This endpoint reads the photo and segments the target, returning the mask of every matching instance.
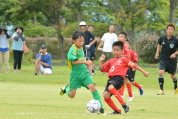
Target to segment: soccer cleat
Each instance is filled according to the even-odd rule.
[[[128,97],[128,101],[131,102],[133,100],[134,96],[132,97]]]
[[[38,75],[36,72],[34,75]]]
[[[129,110],[129,108],[127,104],[121,106],[124,108],[125,113],[127,113]]]
[[[156,94],[159,95],[164,95],[164,91],[162,90],[161,90]]]
[[[176,88],[175,91],[175,95],[178,95],[178,88]]]
[[[100,111],[99,109],[98,114],[104,114],[104,108],[100,108]]]
[[[66,92],[66,90],[65,90],[68,85],[67,83],[62,89],[61,87],[60,96],[63,96]]]
[[[114,111],[114,112],[110,114],[120,114],[122,113],[115,110]]]
[[[143,95],[144,92],[143,87],[144,86],[140,85],[142,87],[138,90],[140,91],[140,95]]]

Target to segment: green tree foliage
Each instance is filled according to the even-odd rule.
[[[26,35],[24,36],[32,37],[32,38],[37,37],[41,36],[40,37],[46,36],[44,37],[56,37],[57,35],[57,33],[55,29],[51,27],[47,27],[43,25],[39,24],[41,23],[35,22],[37,23],[28,23],[24,28],[28,30],[25,30],[24,34]]]

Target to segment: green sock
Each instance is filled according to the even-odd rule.
[[[99,94],[98,91],[94,91],[93,93],[92,91],[92,94],[95,100],[99,101],[99,102],[101,106],[101,109],[103,107],[101,99]]]
[[[69,87],[68,85],[65,89],[67,96],[70,92]]]

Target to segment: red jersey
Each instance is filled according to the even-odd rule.
[[[129,50],[130,54],[130,58],[131,62],[136,63],[138,62],[138,55],[134,50],[130,49]]]
[[[125,51],[120,55],[122,55],[130,59],[130,52],[128,51],[130,51],[126,44],[124,42],[123,50]]]
[[[128,58],[124,57],[118,57],[120,58],[115,58],[111,59],[105,63],[103,65],[103,70],[100,71],[103,72],[108,72],[108,77],[110,78],[114,76],[118,75],[122,77],[126,77],[125,76],[129,67],[135,68],[137,65],[131,62]]]

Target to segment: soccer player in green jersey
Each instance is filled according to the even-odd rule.
[[[72,39],[73,43],[74,43],[69,50],[68,53],[67,57],[68,61],[68,65],[69,67],[72,71],[70,75],[70,81],[69,85],[67,84],[61,89],[60,94],[61,96],[65,94],[66,93],[70,98],[74,98],[77,90],[79,88],[81,88],[81,86],[88,88],[91,92],[95,100],[99,101],[101,106],[100,113],[104,113],[104,108],[103,110],[101,98],[96,88],[93,80],[91,76],[90,75],[89,71],[87,70],[86,65],[91,66],[93,65],[92,61],[88,60],[89,61],[86,61],[83,50],[84,38],[84,33],[79,31],[77,31],[73,34]],[[70,89],[69,87],[70,85]]]

